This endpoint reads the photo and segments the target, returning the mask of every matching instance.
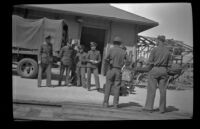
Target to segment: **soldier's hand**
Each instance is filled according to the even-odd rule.
[[[95,63],[94,60],[89,60],[89,62],[94,63]]]
[[[41,61],[38,61],[38,64],[41,64]]]
[[[57,62],[58,65],[61,65],[61,62]]]
[[[97,64],[98,62],[99,61],[95,61],[93,62]]]

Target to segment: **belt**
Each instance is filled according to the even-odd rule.
[[[117,67],[111,67],[113,68],[121,70],[121,68]]]
[[[169,67],[166,65],[156,65],[153,67]]]

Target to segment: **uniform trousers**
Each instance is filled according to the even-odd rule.
[[[109,100],[109,98],[111,91],[113,85],[114,87],[114,94],[113,105],[118,105],[119,99],[119,95],[121,82],[121,78],[122,74],[121,73],[121,69],[119,68],[112,68],[107,72],[106,79],[106,83],[104,96],[104,100],[103,102],[108,104]]]
[[[89,90],[91,86],[91,73],[92,71],[94,75],[96,88],[100,88],[99,75],[98,76],[99,72],[98,74],[98,68],[87,68],[87,85]]]
[[[85,67],[78,67],[76,68],[77,80],[77,85],[80,85],[78,86],[83,85],[81,86],[86,87],[86,83],[85,72]]]
[[[164,67],[153,67],[153,69],[149,72],[149,76],[147,90],[147,94],[146,98],[145,109],[149,110],[153,110],[154,103],[156,92],[157,86],[158,86],[160,93],[160,94],[159,111],[164,112],[166,111],[166,97],[167,81],[168,78],[167,73],[167,69]]]
[[[47,78],[46,82],[46,86],[51,86],[51,63],[47,64],[42,63],[40,64],[39,64],[38,79],[38,86],[41,86],[42,80],[42,75],[45,71],[46,72]]]
[[[60,72],[59,85],[61,85],[61,80],[62,82],[64,72],[66,71],[65,84],[66,85],[70,84],[69,83],[69,76],[70,70],[72,66],[69,64],[64,64],[62,63],[60,68]]]

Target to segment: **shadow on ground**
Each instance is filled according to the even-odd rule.
[[[138,103],[134,102],[130,102],[128,103],[121,103],[119,104],[119,108],[129,107],[134,106],[141,107],[143,106]]]
[[[179,109],[173,106],[169,106],[166,108],[166,112],[168,112],[179,111]]]

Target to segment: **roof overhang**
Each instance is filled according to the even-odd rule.
[[[137,17],[134,19],[130,17],[130,19],[124,17],[120,17],[108,15],[104,15],[103,13],[97,12],[91,13],[92,11],[89,12],[85,11],[87,12],[76,11],[72,9],[67,9],[68,4],[64,5],[66,8],[63,7],[63,4],[62,7],[45,4],[44,5],[42,4],[38,5],[34,4],[31,4],[29,5],[17,5],[14,7],[18,7],[28,9],[38,10],[42,11],[46,11],[54,13],[66,14],[76,15],[80,16],[93,17],[104,19],[111,21],[115,21],[129,23],[138,25],[137,26],[137,30],[139,34],[141,32],[147,30],[154,27],[158,26],[158,22],[153,21],[128,12],[121,10],[111,6],[109,7],[113,9],[113,7],[115,12],[120,11],[120,13],[126,13],[124,14],[130,13],[128,14],[129,16],[133,15],[133,17]],[[80,5],[79,7],[81,7]]]

